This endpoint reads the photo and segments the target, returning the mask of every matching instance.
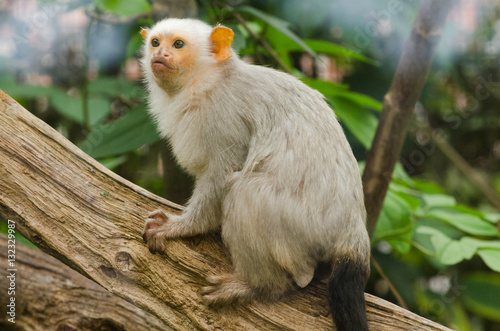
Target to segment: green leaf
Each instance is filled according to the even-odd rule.
[[[314,57],[317,57],[317,54],[299,37],[293,32],[289,28],[289,23],[274,16],[270,15],[255,8],[247,6],[237,7],[236,11],[249,14],[263,21],[273,27],[277,30],[300,46],[303,49]]]
[[[50,99],[54,107],[59,113],[67,118],[79,123],[83,123],[84,119],[83,110],[82,99],[80,96],[76,97],[71,96],[64,92],[59,90],[52,92]],[[111,106],[109,101],[107,98],[95,96],[91,96],[88,101],[89,117],[89,123],[91,126],[96,124],[111,112]]]
[[[121,154],[138,148],[146,144],[152,144],[160,139],[157,133],[155,125],[146,110],[144,105],[140,105],[112,123],[101,125],[94,127],[88,137],[81,145],[81,149],[93,157],[98,158]]]
[[[474,256],[473,255],[477,253],[477,248],[473,246],[468,244],[467,240],[463,240],[468,237],[462,237],[459,242],[460,244],[464,259],[470,259]]]
[[[95,4],[99,6],[102,10],[107,11],[119,16],[130,16],[135,15],[146,12],[151,10],[151,6],[147,0],[92,0]]]
[[[279,31],[279,29],[270,29],[266,35],[273,45],[276,51],[283,51],[287,53],[305,51],[304,44],[316,53],[320,53],[337,57],[338,58],[344,58],[357,60],[377,66],[378,62],[345,47],[323,40],[315,40],[311,39],[303,40],[304,45],[297,42],[297,41],[291,38],[283,38],[283,32]],[[316,56],[315,54],[309,52],[311,55]],[[288,25],[287,21],[282,23]]]
[[[6,91],[6,88],[11,87],[18,85],[15,78],[13,74],[9,73],[4,73],[0,78],[0,89]],[[2,223],[0,221],[0,227]]]
[[[373,243],[382,240],[387,241],[390,245],[400,253],[407,253],[411,247],[410,241],[412,233],[411,208],[406,201],[390,190],[389,190],[384,201],[383,208],[379,217],[373,237]]]
[[[413,196],[404,192],[398,191],[394,191],[397,195],[406,201],[411,208],[413,211],[421,205],[421,201]]]
[[[473,256],[474,252],[469,248],[463,246],[457,241],[451,240],[442,247],[437,257],[443,264],[448,265],[453,265],[458,263],[465,259],[469,259]],[[433,239],[437,239],[434,236]]]
[[[144,40],[140,33],[137,33],[133,34],[129,41],[127,45],[126,56],[128,58],[130,58],[136,55],[140,50],[144,43]]]
[[[385,241],[396,251],[401,254],[403,254],[408,253],[411,248],[411,243],[410,241],[411,233],[405,233],[405,235],[398,236],[398,238],[386,238]]]
[[[122,156],[108,158],[104,159],[101,159],[99,162],[107,168],[111,170],[113,170],[117,167],[126,162],[127,158],[127,156],[125,155],[120,155]]]
[[[256,21],[247,21],[246,24],[249,29],[257,35],[259,35],[263,32],[263,28],[261,24],[260,24]],[[238,23],[237,27],[240,33],[246,38],[250,38],[251,34],[250,33],[243,25],[239,24]]]
[[[427,255],[437,257],[441,248],[451,240],[455,238],[458,239],[462,236],[462,232],[451,226],[437,219],[427,219],[423,218],[418,220],[416,224],[412,239],[414,246]],[[442,245],[439,244],[440,240],[443,241]],[[433,239],[434,236],[438,237],[437,239]]]
[[[500,248],[498,249],[480,249],[478,250],[478,254],[483,260],[488,267],[497,272],[500,272]]]
[[[449,306],[448,311],[449,309],[451,321],[448,326],[450,326],[453,330],[468,331],[472,331],[473,329],[471,325],[471,321],[467,312],[461,301],[454,301]]]
[[[455,206],[456,204],[456,200],[454,197],[444,194],[422,194],[423,206],[421,206],[425,208],[440,207],[448,207]]]
[[[53,87],[48,87],[35,85],[23,84],[19,84],[12,80],[2,80],[0,83],[0,88],[7,93],[14,99],[22,98],[26,98],[30,99],[33,98],[45,96],[49,98],[52,93],[57,92],[57,88]]]
[[[98,123],[105,118],[111,113],[111,104],[108,99],[103,97],[91,96],[88,101],[89,115],[89,121],[90,127]],[[83,107],[81,111],[83,115]],[[83,116],[82,119],[83,121]]]
[[[429,242],[424,245],[427,249],[428,254],[433,255],[437,257],[444,248],[449,245],[452,240],[451,238],[437,228],[431,227],[432,226],[417,224],[415,231],[416,235],[428,235]]]
[[[144,96],[144,88],[140,85],[132,81],[126,79],[122,79],[114,77],[99,77],[97,80],[89,82],[88,88],[89,92],[96,95],[101,94],[109,97],[122,96],[126,98],[133,99],[142,99]]]
[[[500,321],[500,275],[491,273],[482,273],[476,273],[466,276],[464,279],[463,287],[464,291],[462,296],[465,306],[476,314],[483,317],[496,321]]]
[[[343,97],[350,100],[360,106],[380,111],[382,110],[382,103],[377,100],[370,97],[366,95],[351,91],[344,91],[341,90],[337,91],[336,96],[341,97]]]
[[[40,97],[47,97],[56,111],[60,114],[69,119],[78,123],[83,123],[83,106],[81,96],[71,96],[62,90],[56,87],[48,87],[24,84],[17,84],[13,81],[2,80],[0,83],[3,90],[15,99],[24,98],[30,99]],[[110,113],[111,109],[110,101],[102,96],[90,95],[89,100],[89,121],[91,125],[96,124]]]
[[[333,56],[359,60],[359,61],[375,65],[379,64],[377,61],[369,58],[348,48],[326,41],[322,40],[317,40],[307,39],[303,41],[315,52]],[[300,51],[300,49],[292,44],[288,50],[291,51]]]
[[[293,66],[292,60],[287,51],[281,50],[277,49],[279,50],[275,50],[276,54],[278,54],[278,55],[286,66],[291,69],[292,73],[297,77],[299,77],[303,76],[303,73],[295,69]]]
[[[82,102],[80,98],[70,96],[66,93],[62,91],[55,91],[52,93],[51,100],[52,104],[59,113],[67,118],[79,123],[83,123],[83,119],[84,119],[82,107]]]
[[[378,121],[374,115],[354,103],[350,100],[340,97],[334,97],[330,99],[332,107],[340,120],[364,147],[368,149],[371,145],[377,127]]]
[[[403,166],[400,162],[396,162],[395,167],[393,173],[393,178],[396,177],[401,180],[407,182],[405,183],[409,184],[413,185],[414,179],[408,176],[408,175]]]
[[[462,205],[459,204],[450,208],[453,209],[457,211],[465,214],[469,214],[480,218],[483,219],[485,219],[484,214],[478,210]]]
[[[484,219],[494,224],[496,224],[500,222],[500,213],[488,213],[484,215]]]
[[[359,94],[348,91],[348,86],[331,82],[315,79],[311,79],[303,78],[302,81],[309,86],[321,92],[324,96],[328,98],[336,114],[341,121],[366,148],[370,146],[374,136],[378,122],[377,118],[371,113],[365,109],[365,107],[376,106],[377,101],[368,97],[364,98]]]
[[[472,246],[473,246],[477,249],[485,248],[488,249],[496,249],[500,250],[500,240],[486,240],[478,239],[466,236],[464,236],[461,240],[466,244]]]
[[[231,47],[235,52],[239,53],[240,50],[246,47],[246,35],[248,35],[248,32],[242,28],[243,27],[239,24],[227,24],[226,26],[231,29],[232,29],[235,35],[234,36],[233,43],[232,41]]]
[[[18,232],[17,232],[15,236],[15,240],[22,243],[34,248],[38,250],[38,247],[36,246]],[[9,231],[7,220],[0,218],[0,233],[8,234],[8,229]]]
[[[458,230],[445,223],[435,219],[424,219],[418,221],[416,227],[413,238],[414,245],[427,255],[434,256],[442,263],[448,265],[456,264],[464,259],[470,259],[477,253],[491,269],[500,272],[500,240],[482,240],[465,236],[457,240],[452,239],[457,237]]]
[[[427,254],[435,257],[442,263],[446,265],[453,265],[458,263],[465,259],[471,259],[476,252],[476,247],[473,245],[469,245],[467,241],[459,240],[453,240],[449,234],[449,229],[445,227],[434,227],[426,225],[417,224],[414,237],[415,242],[417,247]]]
[[[474,238],[468,237],[464,237],[460,240],[463,244],[469,247],[474,247],[475,250],[477,250],[477,254],[481,257],[487,266],[496,271],[500,273],[500,240],[482,240]]]
[[[414,189],[427,193],[438,194],[444,193],[444,189],[436,183],[425,180],[418,179],[416,178],[412,178],[413,182],[412,182]]]
[[[325,97],[330,98],[338,95],[342,91],[348,91],[349,86],[345,84],[341,84],[329,81],[318,79],[305,78],[301,78],[301,81],[312,88],[317,90],[322,93]]]
[[[493,225],[476,216],[468,214],[462,213],[453,209],[447,208],[433,208],[425,214],[426,217],[433,217],[441,220],[467,233],[475,235],[496,236],[500,235],[498,229]]]

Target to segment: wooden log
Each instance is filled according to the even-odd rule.
[[[179,212],[181,207],[152,194],[113,173],[83,152],[56,131],[27,111],[6,94],[0,90],[0,216],[16,222],[16,229],[42,250],[99,284],[105,289],[153,315],[174,330],[330,330],[335,329],[328,310],[325,284],[315,281],[305,289],[294,291],[278,302],[242,304],[215,309],[207,306],[199,294],[200,287],[205,285],[205,276],[230,271],[230,258],[218,234],[168,241],[165,254],[151,254],[141,238],[144,221],[149,212],[160,207],[172,212]],[[446,328],[383,300],[366,294],[369,326],[373,330],[448,330]]]
[[[168,329],[164,323],[154,316],[138,308],[130,303],[107,291],[99,285],[68,267],[56,259],[41,251],[20,243],[15,243],[15,268],[14,275],[15,307],[16,311],[15,324],[7,320],[12,317],[6,314],[0,315],[0,329],[5,330],[15,329],[22,330],[44,331],[49,330],[89,330],[160,331]],[[12,273],[3,267],[0,271],[0,289],[4,290],[10,287],[10,279],[6,277]],[[7,252],[8,238],[0,233],[0,260],[7,261]],[[6,307],[10,300],[10,296],[3,292],[0,298],[0,307]]]

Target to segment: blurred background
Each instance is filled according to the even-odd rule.
[[[161,141],[148,114],[139,62],[142,40],[139,31],[163,17],[196,17],[210,24],[223,24],[235,30],[234,50],[247,61],[272,67],[292,73],[324,94],[341,121],[361,168],[374,135],[383,98],[388,89],[419,6],[420,1],[344,0],[229,0],[225,1],[195,0],[184,1],[108,0],[0,0],[0,88],[87,153],[123,177],[174,202],[185,203],[190,194],[193,181],[178,169],[166,143]],[[500,43],[500,1],[456,0],[450,14],[422,95],[415,109],[411,127],[373,238],[373,270],[366,291],[408,308],[416,313],[458,330],[500,330]]]

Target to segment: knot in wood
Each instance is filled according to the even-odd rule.
[[[133,263],[133,260],[130,254],[126,252],[122,251],[123,252],[118,252],[115,257],[116,265],[117,269],[121,270],[122,271],[129,271]]]
[[[116,278],[117,276],[116,272],[114,269],[114,268],[101,265],[99,268],[99,269],[103,274],[109,278]]]

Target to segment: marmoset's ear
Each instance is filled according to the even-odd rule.
[[[214,57],[220,62],[224,61],[232,56],[231,44],[233,40],[234,36],[234,32],[229,28],[221,26],[218,26],[213,29],[210,37],[212,42],[212,52]]]
[[[149,29],[142,29],[140,33],[143,38],[146,39],[149,32]]]

